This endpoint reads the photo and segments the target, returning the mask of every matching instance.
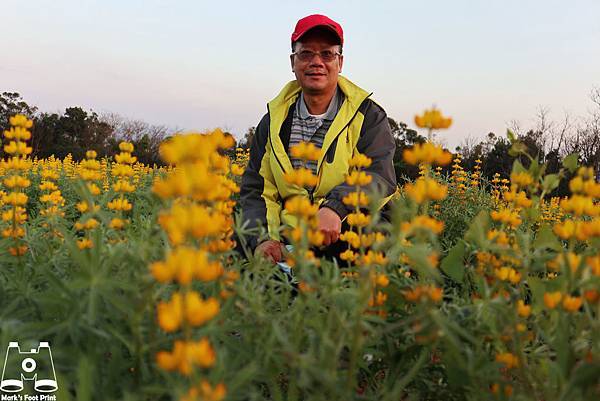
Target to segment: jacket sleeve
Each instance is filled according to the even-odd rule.
[[[279,227],[279,215],[282,207],[278,201],[278,192],[269,163],[270,152],[268,135],[270,123],[268,113],[261,120],[253,137],[250,149],[250,157],[242,178],[240,193],[240,201],[242,222],[247,224],[247,228],[251,229],[262,226],[269,228],[269,236],[275,239],[279,239],[277,232],[271,232],[272,227]],[[246,238],[249,248],[253,251],[259,243],[258,235],[253,235]]]
[[[365,104],[364,119],[356,149],[359,152],[371,158],[372,162],[364,171],[372,176],[372,182],[364,190],[368,193],[379,193],[385,198],[390,196],[397,190],[397,181],[393,161],[395,150],[395,144],[386,113],[382,108],[369,99]],[[343,183],[330,190],[320,207],[332,208],[343,220],[354,208],[346,206],[342,201],[343,197],[354,191],[355,187]]]

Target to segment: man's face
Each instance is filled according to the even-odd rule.
[[[326,62],[322,59],[320,55],[314,55],[309,61],[302,61],[299,56],[291,54],[291,60],[292,68],[299,83],[305,93],[317,95],[332,92],[337,85],[338,76],[342,69],[343,59],[342,55],[336,56],[332,61]],[[306,33],[296,45],[295,52],[298,53],[302,51],[322,52],[328,50],[338,53],[340,49],[335,39],[328,33],[316,29]]]

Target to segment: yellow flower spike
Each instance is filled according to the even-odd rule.
[[[547,308],[552,309],[556,308],[556,307],[560,302],[562,298],[562,294],[560,291],[546,293],[544,293],[544,302]]]
[[[517,312],[519,316],[526,318],[530,316],[531,312],[531,306],[525,304],[523,300],[518,300],[517,305]]]
[[[242,167],[236,164],[232,164],[231,167],[231,173],[234,175],[239,176],[243,175],[245,169]]]
[[[121,230],[124,228],[126,223],[125,220],[118,218],[114,218],[110,220],[109,227],[115,230]]]
[[[212,296],[206,300],[202,300],[201,296],[196,291],[191,291],[185,294],[185,317],[189,324],[193,326],[199,326],[214,318],[219,313],[220,307],[218,300]]]
[[[427,142],[423,144],[415,144],[411,149],[404,149],[403,156],[404,161],[412,165],[428,164],[426,165],[436,164],[442,166],[449,164],[452,160],[452,155],[441,147],[430,142]]]
[[[202,367],[207,368],[213,366],[216,360],[215,352],[207,338],[203,338],[198,341],[192,343],[188,348],[188,354],[191,358],[194,363]]]
[[[503,364],[506,368],[506,369],[510,369],[518,367],[520,365],[518,357],[511,353],[505,352],[507,353],[500,353],[496,355],[495,360],[498,362]]]
[[[357,153],[350,159],[349,164],[350,167],[363,168],[367,168],[371,165],[372,161],[370,158],[365,155],[360,153]]]
[[[312,142],[301,142],[298,144],[290,147],[289,151],[292,157],[300,159],[315,161],[319,159],[321,154],[321,150],[316,147]]]
[[[363,192],[351,192],[342,199],[342,202],[346,205],[355,207],[359,206],[360,207],[367,207],[369,203],[369,199],[367,195]]]
[[[107,206],[110,210],[121,211],[129,211],[132,209],[133,205],[126,199],[115,199],[107,204]]]
[[[159,302],[157,306],[158,322],[162,330],[169,333],[178,330],[182,323],[183,319],[182,295],[176,292],[172,296],[170,301],[165,302],[163,301]]]
[[[125,152],[130,153],[134,151],[134,147],[132,143],[126,142],[121,142],[119,145],[119,149],[123,152]]]
[[[81,239],[77,240],[77,246],[80,250],[89,249],[93,248],[93,243],[90,239],[86,238]]]
[[[88,150],[85,155],[86,159],[95,159],[97,156],[97,152],[93,150]]]
[[[566,295],[562,301],[562,305],[565,310],[569,312],[576,312],[581,308],[583,300],[581,297],[574,297],[567,295]]]
[[[422,115],[416,115],[414,119],[415,123],[419,128],[438,129],[446,129],[450,127],[452,123],[452,118],[447,118],[442,115],[440,110],[434,107],[433,108],[425,110]]]
[[[439,303],[442,300],[443,296],[443,289],[435,286],[429,286],[427,290],[427,294],[430,300],[435,303]]]
[[[342,233],[341,232],[340,238],[341,240],[346,242],[352,246],[354,248],[359,248],[361,243],[361,240],[359,236],[356,232],[352,231],[346,231]]]
[[[370,223],[370,216],[366,215],[361,212],[354,212],[356,213],[351,213],[347,215],[347,221],[350,226],[359,227],[365,227],[369,225]]]
[[[295,170],[285,173],[284,178],[287,183],[293,184],[302,187],[313,187],[317,185],[318,181],[318,177],[312,173],[311,169],[304,168],[300,168]]]
[[[513,185],[515,185],[520,188],[524,188],[527,187],[533,183],[533,179],[529,173],[525,172],[519,172],[517,173],[512,173],[510,177],[510,179]]]
[[[417,179],[414,183],[409,183],[405,185],[404,189],[411,199],[420,204],[430,200],[438,201],[446,198],[448,191],[447,187],[430,178]]]
[[[17,114],[9,118],[9,124],[15,127],[21,127],[27,129],[31,128],[33,125],[33,121],[28,119],[25,115],[19,114]]]
[[[11,192],[11,193],[3,195],[2,198],[2,202],[9,205],[16,206],[24,206],[27,202],[28,198],[26,194],[21,192]]]
[[[318,211],[318,205],[311,204],[310,200],[300,196],[296,196],[286,201],[285,208],[290,214],[306,218],[311,217],[316,215]]]
[[[363,171],[356,171],[356,170],[346,176],[346,182],[348,185],[355,186],[364,186],[370,184],[372,181],[372,176]]]
[[[422,229],[428,230],[437,235],[439,235],[443,231],[444,227],[444,223],[428,216],[420,215],[415,217],[412,221],[408,222],[403,222],[400,226],[400,230],[407,233],[407,236],[411,235],[415,230]]]
[[[115,155],[115,160],[117,163],[128,164],[132,164],[136,162],[137,161],[137,157],[131,155],[130,153],[122,152],[122,153]]]
[[[324,235],[321,231],[317,230],[308,230],[307,234],[309,243],[314,246],[318,247],[322,245],[324,240]]]
[[[389,278],[384,274],[377,274],[375,281],[376,285],[380,287],[387,287],[389,284]]]

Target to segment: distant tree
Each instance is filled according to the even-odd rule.
[[[244,137],[238,142],[237,146],[244,149],[248,149],[252,146],[251,145],[254,135],[256,131],[256,127],[254,126],[250,126],[252,127],[249,127],[244,135]]]
[[[140,162],[150,165],[154,164],[163,165],[159,153],[159,147],[162,141],[172,134],[167,126],[161,125],[152,125],[146,122],[139,120],[132,120],[115,113],[109,113],[101,116],[100,120],[104,123],[111,127],[113,133],[108,142],[108,153],[113,154],[118,151],[118,144],[123,141],[131,142],[134,146],[134,154]]]
[[[401,184],[406,181],[415,179],[418,174],[418,167],[409,165],[403,161],[403,153],[405,149],[410,147],[417,143],[423,143],[427,140],[415,130],[408,128],[407,124],[403,122],[398,122],[388,116],[388,121],[396,146],[394,158],[394,166],[398,183]]]
[[[22,114],[31,119],[35,116],[37,109],[35,106],[31,106],[24,101],[19,93],[13,92],[2,92],[0,95],[0,133],[9,128],[9,117],[10,117],[16,114]]]

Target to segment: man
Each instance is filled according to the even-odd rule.
[[[384,204],[397,189],[393,161],[395,146],[386,114],[376,103],[369,99],[370,94],[340,75],[343,63],[343,29],[338,23],[323,15],[310,15],[298,21],[291,38],[292,50],[290,61],[296,80],[287,84],[276,98],[267,104],[267,112],[258,125],[252,141],[248,166],[242,178],[240,201],[243,219],[252,227],[267,226],[269,239],[248,238],[247,246],[257,255],[261,254],[275,263],[283,259],[284,247],[278,227],[286,224],[293,225],[294,221],[283,210],[285,200],[292,196],[299,195],[311,197],[319,206],[317,217],[319,228],[324,235],[324,245],[328,248],[341,250],[343,245],[339,238],[342,222],[351,209],[342,202],[343,197],[355,189],[345,184],[345,176],[349,172],[348,161],[357,152],[372,158],[372,165],[365,171],[374,177],[368,189],[384,195]],[[289,153],[290,146],[308,140],[322,150],[321,159],[307,165],[319,178],[317,186],[311,191],[286,183],[283,174],[302,165],[302,161],[293,158]]]

